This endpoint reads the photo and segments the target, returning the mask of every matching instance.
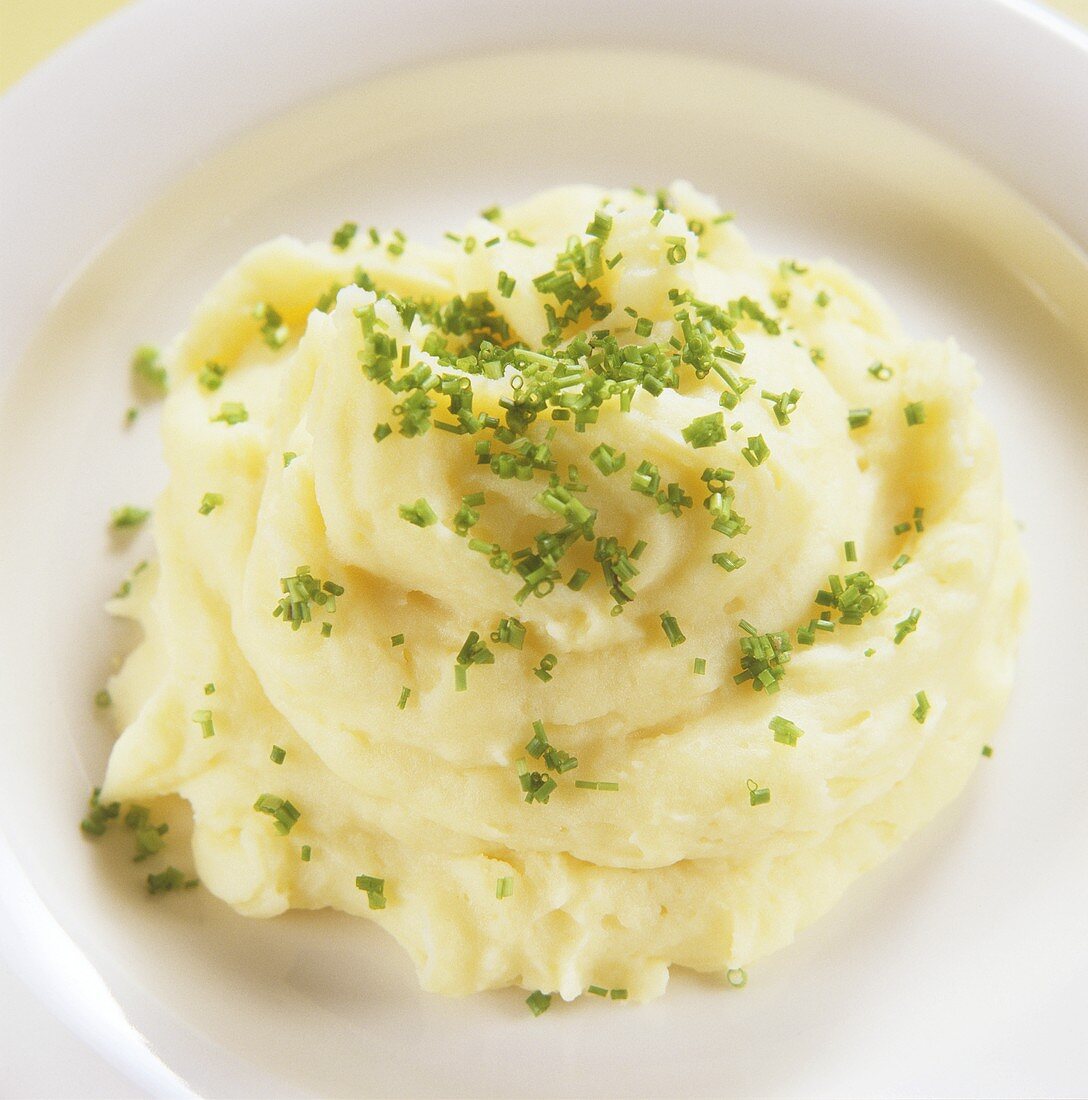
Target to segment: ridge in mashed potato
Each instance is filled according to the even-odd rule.
[[[140,622],[146,637],[109,687],[123,730],[110,759],[103,798],[144,801],[179,792],[193,807],[193,852],[201,882],[243,915],[330,906],[377,921],[409,952],[425,988],[449,994],[513,985],[574,998],[592,987],[643,1001],[663,993],[672,963],[710,973],[745,967],[785,944],[961,790],[1005,707],[1025,586],[1024,562],[1003,495],[994,434],[974,405],[975,367],[954,343],[909,340],[873,291],[835,264],[761,260],[713,201],[679,182],[660,195],[568,186],[476,219],[439,246],[344,227],[330,246],[281,238],[254,249],[212,289],[166,357],[170,385],[162,425],[170,480],[153,513],[157,561],[110,610]]]

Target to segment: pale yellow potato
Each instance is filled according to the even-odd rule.
[[[167,357],[171,384],[162,427],[171,476],[153,516],[158,562],[112,610],[138,619],[147,636],[110,687],[125,728],[111,756],[104,797],[145,800],[178,792],[193,805],[195,868],[209,890],[246,915],[331,906],[379,921],[410,953],[425,988],[451,994],[515,984],[575,997],[593,983],[643,1000],[662,993],[672,962],[706,972],[746,966],[783,945],[961,790],[1005,707],[1025,589],[1025,565],[1002,492],[995,437],[973,404],[974,366],[955,344],[908,341],[874,292],[828,261],[788,268],[760,260],[712,201],[679,183],[658,226],[651,197],[587,187],[557,189],[467,228],[478,247],[407,245],[399,257],[360,234],[346,252],[283,238],[255,249],[211,291]],[[781,323],[779,336],[742,320],[747,359],[735,371],[756,380],[724,422],[744,424],[716,446],[694,450],[680,433],[695,417],[719,410],[720,381],[686,374],[679,392],[638,393],[628,414],[611,402],[583,435],[561,423],[552,444],[561,469],[578,464],[602,534],[646,543],[633,602],[617,617],[597,572],[584,589],[514,603],[521,579],[495,570],[451,528],[463,494],[486,493],[475,537],[513,549],[560,522],[533,499],[547,481],[501,480],[473,460],[473,436],[372,437],[397,399],[362,373],[359,318],[376,296],[351,283],[357,264],[386,292],[439,300],[484,289],[518,336],[536,348],[547,329],[546,300],[531,284],[602,207],[614,216],[605,254],[624,256],[598,283],[612,315],[591,325],[637,343],[627,305],[655,323],[650,340],[665,342],[677,332],[670,288],[721,304],[747,294]],[[828,577],[864,568],[888,591],[886,611],[796,647],[776,695],[737,683],[742,618],[765,630],[794,630],[821,613],[813,599]],[[345,587],[335,610],[294,631],[273,615],[283,578],[303,565]],[[525,803],[516,768],[539,718],[553,744],[578,756],[547,804]],[[523,652],[494,643],[495,664],[470,668],[468,691],[455,692],[454,659],[470,629],[487,638],[502,616],[519,616],[529,629]],[[751,530],[731,540],[711,530],[699,473],[719,464],[735,471],[736,506]],[[629,488],[632,471],[646,458],[693,496],[696,505],[677,519]],[[416,363],[428,329],[418,318],[406,331],[390,301],[374,309]],[[286,837],[252,804],[262,792],[290,798],[302,816]],[[263,343],[252,308],[270,302],[289,325],[288,345],[276,352]],[[627,453],[626,468],[604,478],[586,456],[601,441]],[[497,410],[512,382],[475,377],[476,410]],[[803,392],[789,425],[778,424],[761,390]],[[425,497],[441,521],[423,529],[401,520],[397,509]],[[386,908],[374,911],[354,881],[360,873],[385,878]],[[805,731],[795,748],[776,742],[767,723],[780,714]],[[740,454],[749,436],[762,433],[772,454],[755,469]],[[208,358],[228,366],[221,389],[211,394],[197,380]],[[233,426],[210,420],[224,402],[244,402],[249,419]],[[688,640],[670,648],[659,616],[673,613]],[[895,627],[915,607],[923,611],[916,631],[895,645]],[[549,684],[531,674],[546,652],[559,657]],[[619,792],[576,789],[576,778],[619,782]],[[596,570],[588,541],[563,562]],[[729,573],[710,560],[727,549],[747,560]],[[191,714],[211,709],[216,736],[205,739]],[[847,412],[871,406],[870,425],[850,431]],[[909,427],[902,408],[923,400],[926,422]],[[313,306],[334,284],[345,284],[327,315]],[[892,534],[923,505],[924,531]],[[517,278],[509,300],[495,292],[500,271]],[[933,706],[922,725],[912,715],[919,690]],[[225,499],[209,516],[197,512],[206,491]],[[669,238],[685,240],[686,258],[668,263]],[[769,803],[751,805],[751,785],[770,788]],[[496,880],[512,876],[513,896],[496,899]],[[878,359],[895,372],[881,381],[866,369]],[[856,541],[858,564],[844,561],[844,541]]]

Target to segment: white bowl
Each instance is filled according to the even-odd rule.
[[[145,0],[125,9],[35,71],[0,102],[2,152],[0,484],[7,628],[0,641],[0,711],[7,741],[0,846],[0,941],[11,964],[62,1019],[151,1094],[409,1095],[1076,1095],[1088,1086],[1085,1048],[1088,875],[1088,710],[1085,695],[1088,425],[1088,37],[1059,18],[1016,0],[765,0],[539,4],[242,0],[216,4]],[[162,480],[153,413],[122,432],[130,349],[179,330],[203,288],[248,245],[281,231],[319,238],[347,217],[429,233],[480,207],[567,180],[661,183],[679,175],[720,196],[762,250],[800,256],[830,254],[874,281],[916,334],[959,336],[983,369],[982,402],[1001,430],[1010,495],[1025,524],[1035,594],[1014,701],[995,750],[963,798],[790,949],[754,968],[743,994],[678,972],[665,999],[645,1007],[562,1003],[534,1021],[513,992],[452,1002],[421,994],[401,951],[372,926],[328,913],[246,922],[207,895],[147,899],[135,868],[84,842],[77,827],[87,789],[100,774],[110,741],[89,703],[124,640],[99,607],[146,546],[111,547],[103,522],[113,504],[151,499]]]

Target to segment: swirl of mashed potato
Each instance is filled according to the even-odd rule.
[[[409,951],[425,988],[451,994],[515,984],[575,998],[592,985],[646,1000],[663,992],[671,963],[713,973],[744,966],[782,946],[961,790],[1004,709],[1025,590],[1024,563],[1002,491],[995,437],[973,404],[974,366],[954,343],[908,341],[875,294],[834,263],[764,262],[712,201],[679,182],[662,196],[570,186],[475,220],[442,248],[365,232],[331,246],[282,238],[252,250],[209,294],[169,353],[163,433],[171,477],[153,515],[158,560],[111,609],[141,622],[146,637],[110,686],[124,728],[110,759],[104,796],[127,801],[180,793],[193,807],[196,871],[210,891],[247,916],[330,906],[377,920]],[[566,529],[560,553],[540,565],[549,534]],[[525,403],[546,390],[549,402],[525,417]]]

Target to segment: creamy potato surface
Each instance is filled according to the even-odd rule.
[[[331,245],[280,239],[254,249],[210,292],[165,358],[170,384],[162,427],[171,480],[153,512],[157,560],[110,609],[141,622],[146,636],[109,687],[123,730],[111,756],[103,798],[144,801],[178,792],[193,806],[195,867],[205,887],[248,916],[330,906],[378,921],[409,951],[425,988],[454,994],[514,984],[572,999],[592,986],[646,1000],[664,991],[670,964],[725,973],[781,947],[961,790],[1005,707],[1025,586],[1023,558],[1003,496],[995,436],[974,406],[975,368],[954,343],[908,340],[875,293],[834,263],[761,259],[713,201],[679,182],[658,196],[569,186],[475,219],[439,246],[345,227]]]

